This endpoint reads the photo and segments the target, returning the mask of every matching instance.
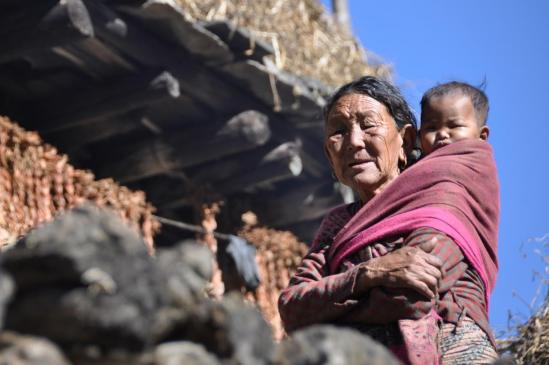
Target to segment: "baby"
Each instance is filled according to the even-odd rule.
[[[462,82],[453,81],[438,85],[428,90],[421,99],[421,124],[419,134],[423,155],[427,155],[439,148],[460,140],[471,139],[488,140],[489,129],[486,125],[489,107],[488,98],[482,90]]]

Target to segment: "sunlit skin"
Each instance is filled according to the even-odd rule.
[[[331,109],[327,117],[325,132],[325,148],[334,173],[340,182],[351,187],[356,191],[363,202],[368,201],[399,175],[399,160],[405,163],[404,139],[413,140],[412,128],[409,124],[399,131],[395,121],[384,104],[364,94],[353,93],[342,96]]]
[[[427,155],[437,149],[460,140],[469,139],[473,139],[488,140],[489,130],[487,126],[482,126],[475,112],[471,98],[460,93],[453,93],[451,94],[431,98],[422,111],[420,134],[421,145],[423,153]]]

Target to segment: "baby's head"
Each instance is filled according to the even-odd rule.
[[[428,90],[423,96],[421,102],[421,115],[420,138],[422,150],[425,155],[441,147],[463,139],[476,139],[487,140],[489,133],[489,129],[486,125],[489,107],[488,98],[483,91],[466,83],[453,81],[438,85]]]

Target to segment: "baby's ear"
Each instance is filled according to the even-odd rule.
[[[482,126],[480,130],[480,136],[479,136],[481,140],[488,140],[488,139],[490,132],[489,127],[485,125],[486,126]]]

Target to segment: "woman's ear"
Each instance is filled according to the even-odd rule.
[[[412,152],[416,145],[415,144],[417,136],[417,132],[413,125],[409,124],[406,124],[405,126],[401,128],[399,132],[401,137],[402,137],[402,146],[404,154],[407,156]]]
[[[407,124],[400,129],[399,133],[402,140],[402,147],[399,152],[398,157],[398,167],[400,171],[404,170],[408,164],[408,156],[410,156],[415,147],[415,143],[417,136],[416,130],[413,125]]]
[[[479,136],[481,140],[488,140],[488,139],[490,132],[489,127],[485,125],[481,127],[480,132],[480,136]]]

